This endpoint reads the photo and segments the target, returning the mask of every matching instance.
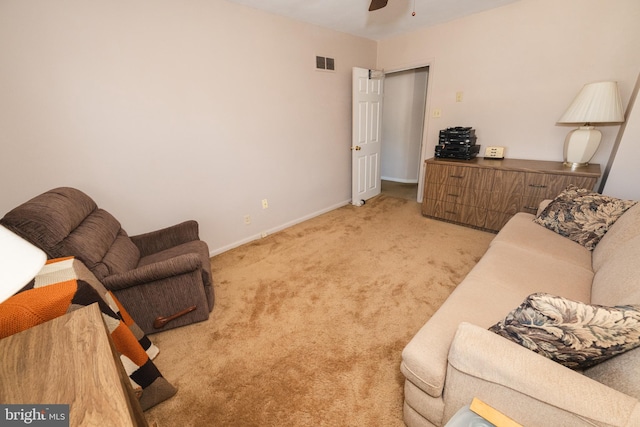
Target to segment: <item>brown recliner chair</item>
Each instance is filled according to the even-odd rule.
[[[152,333],[208,319],[214,300],[208,245],[199,239],[197,222],[189,221],[157,231],[129,237],[115,218],[103,209],[98,208],[95,202],[84,193],[74,188],[62,187],[41,194],[10,211],[0,220],[1,224],[45,251],[50,258],[73,256],[83,262],[107,288],[112,291],[132,317],[146,333]]]

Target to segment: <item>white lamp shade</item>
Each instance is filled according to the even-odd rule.
[[[22,288],[32,279],[36,276],[47,260],[46,254],[40,249],[15,234],[4,227],[0,226],[0,303],[4,301]]]
[[[624,121],[624,112],[618,89],[617,82],[609,81],[586,84],[579,93],[557,123],[577,123],[581,124],[590,123],[620,123]]]

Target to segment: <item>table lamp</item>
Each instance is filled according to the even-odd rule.
[[[13,295],[33,279],[44,265],[47,259],[46,255],[43,251],[4,227],[0,225],[0,303],[4,301]]]
[[[593,127],[592,123],[620,123],[624,121],[624,113],[617,85],[615,81],[606,81],[586,84],[579,93],[557,123],[578,123],[583,125],[569,133],[565,139],[564,152],[564,164],[573,168],[583,167],[587,165],[595,153],[601,141],[601,132]]]

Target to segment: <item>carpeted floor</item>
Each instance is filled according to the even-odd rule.
[[[155,362],[165,377],[180,389],[176,395],[146,412],[147,419],[159,426],[402,426],[403,379],[399,367],[404,346],[485,252],[492,234],[421,217],[418,203],[381,194],[360,208],[349,205],[212,258],[216,297],[216,305],[208,321],[150,336],[161,350]]]
[[[392,197],[408,199],[408,200],[417,201],[418,183],[404,183],[385,180],[381,180],[381,193]]]

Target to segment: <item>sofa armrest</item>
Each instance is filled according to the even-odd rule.
[[[541,201],[539,205],[536,213],[536,217],[540,215],[544,210],[552,201],[551,199],[546,199],[542,201]]]
[[[481,327],[467,323],[460,323],[450,349],[444,394],[445,402],[445,419],[449,418],[461,407],[469,404],[474,396],[479,398],[521,424],[529,426],[542,425],[576,425],[625,426],[640,425],[640,406],[638,400],[604,385],[535,353]]]
[[[103,279],[104,286],[111,291],[115,291],[156,281],[194,271],[203,267],[199,255],[191,253],[177,256],[171,259],[142,266],[126,272],[108,276]]]
[[[142,257],[162,251],[192,241],[199,240],[199,227],[197,222],[193,220],[189,220],[179,224],[151,232],[130,237],[133,242],[139,249]]]

